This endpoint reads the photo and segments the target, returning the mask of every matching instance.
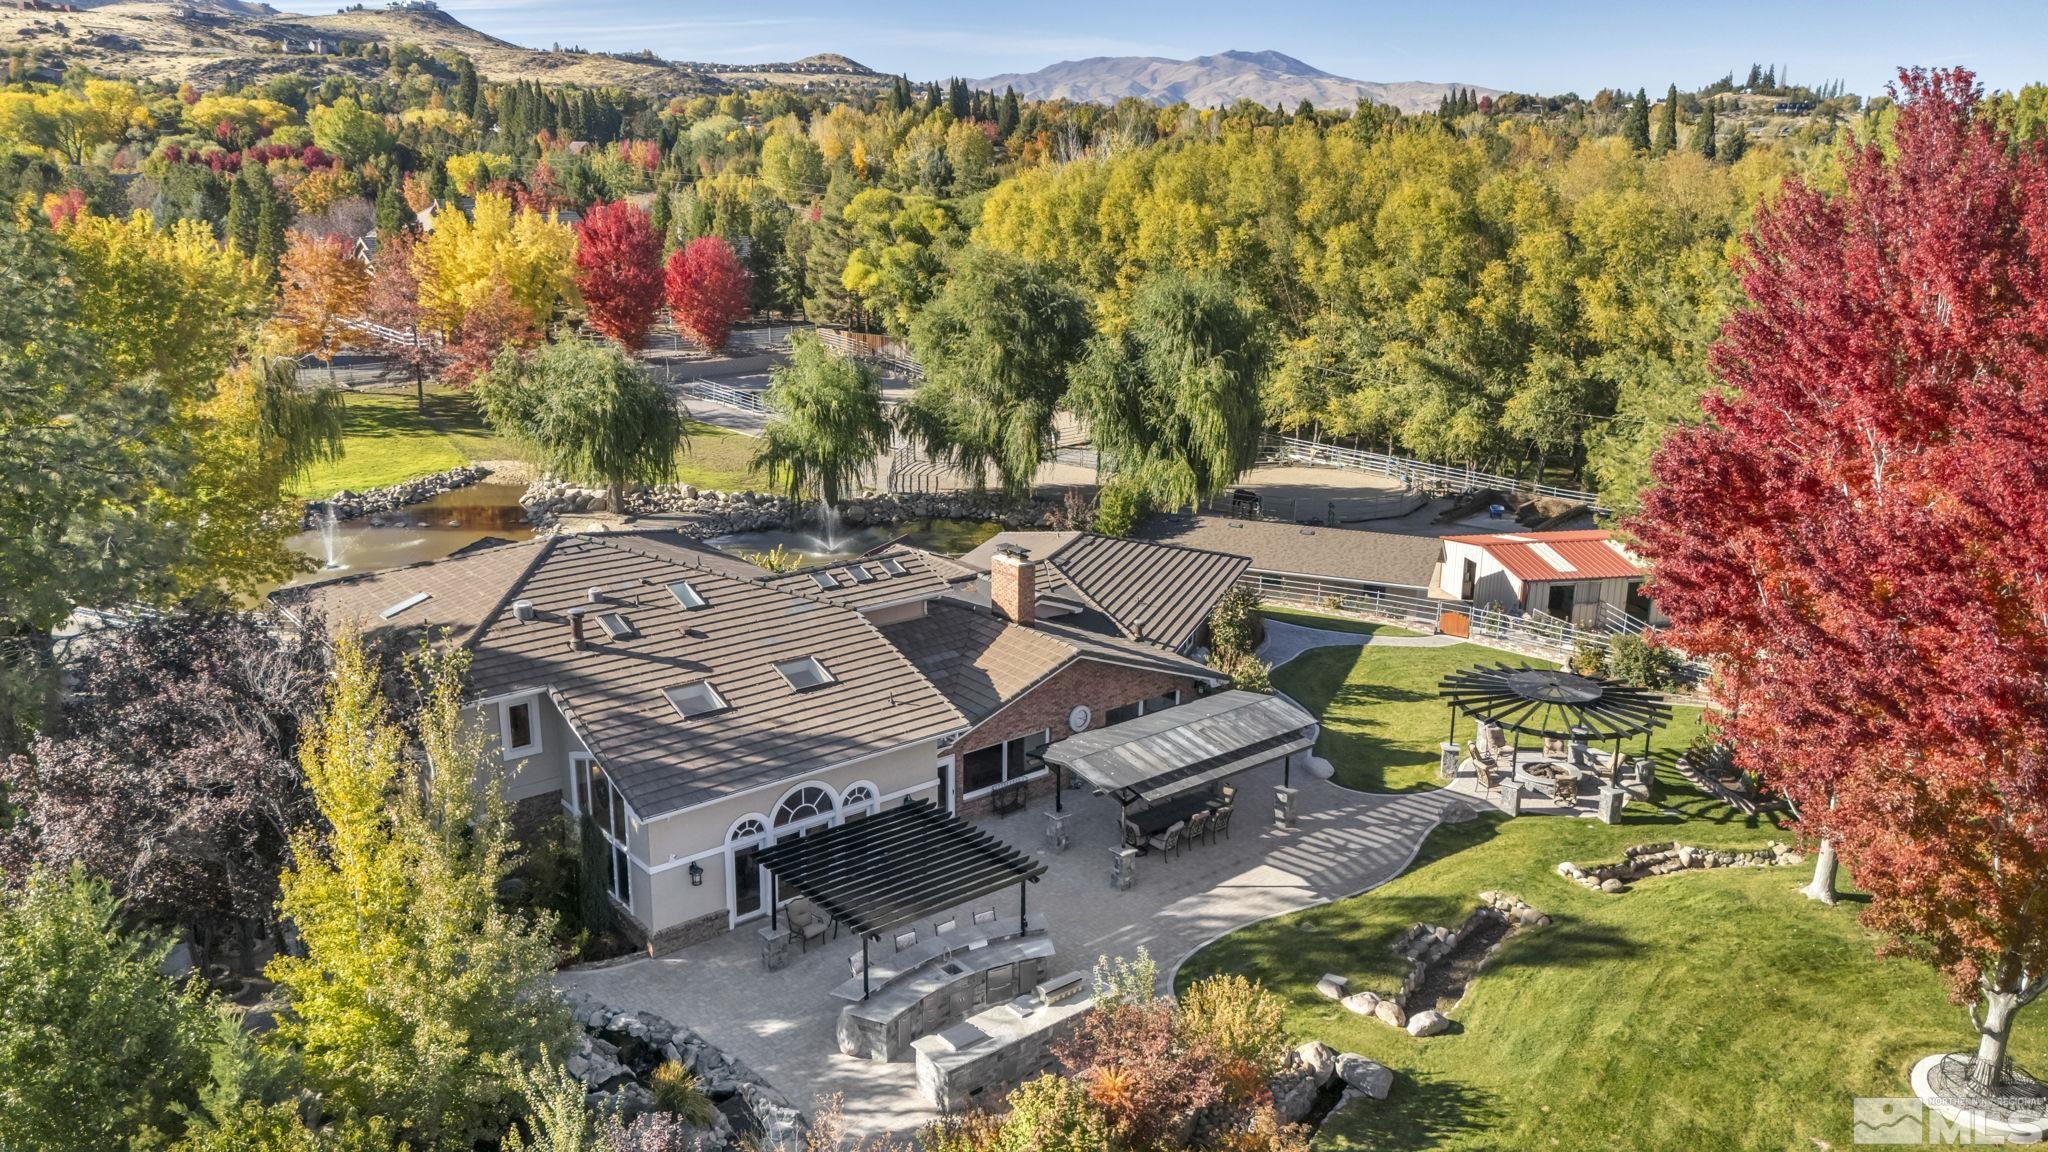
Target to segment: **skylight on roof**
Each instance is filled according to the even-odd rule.
[[[707,680],[689,683],[663,689],[663,695],[683,719],[690,720],[724,710],[728,705]]]
[[[800,691],[825,685],[833,682],[831,675],[815,657],[805,657],[797,660],[777,663],[773,666],[793,688]]]
[[[707,602],[688,581],[678,580],[667,584],[666,589],[685,611],[701,609],[707,606]]]
[[[1531,542],[1528,547],[1548,564],[1552,570],[1560,572],[1572,572],[1577,570],[1575,566],[1547,543]]]
[[[382,619],[391,619],[424,602],[430,598],[430,594],[422,592],[417,593],[398,602],[383,610],[381,614]]]
[[[893,557],[884,557],[878,563],[887,576],[896,577],[907,575],[907,569],[899,560]]]
[[[621,613],[611,612],[602,614],[598,617],[598,621],[611,639],[617,640],[631,637],[638,634],[636,629]]]
[[[848,566],[845,571],[856,583],[865,584],[874,582],[876,578],[870,570],[864,565],[857,564]]]
[[[820,569],[810,573],[811,578],[820,589],[827,590],[839,588],[840,584],[837,576],[831,569]]]

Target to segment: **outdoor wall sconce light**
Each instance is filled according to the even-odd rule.
[[[693,887],[702,886],[704,871],[700,863],[693,862],[688,867],[688,871],[690,882]]]

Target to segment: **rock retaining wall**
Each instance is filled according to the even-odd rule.
[[[633,515],[672,515],[692,518],[681,530],[699,538],[794,527],[816,519],[816,504],[800,505],[777,495],[699,489],[687,484],[653,486],[637,485],[625,490],[626,511]],[[1078,510],[1061,501],[1036,500],[1018,508],[962,494],[868,494],[845,502],[839,510],[840,523],[848,528],[936,519],[971,519],[999,521],[1009,528],[1072,528]],[[520,500],[534,524],[544,524],[564,514],[613,512],[606,490],[569,484],[553,477],[543,477],[531,484]]]
[[[695,1134],[704,1152],[758,1148],[766,1152],[798,1152],[805,1147],[808,1123],[804,1115],[746,1064],[727,1055],[689,1028],[680,1027],[652,1013],[617,1011],[571,988],[562,992],[581,1029],[576,1049],[566,1062],[568,1071],[586,1086],[590,1106],[617,1108],[627,1118],[655,1108],[648,1080],[660,1064],[671,1061],[684,1065],[697,1079],[699,1088],[717,1104],[720,1112],[711,1127]]]
[[[307,502],[302,511],[302,527],[309,530],[321,527],[331,507],[337,520],[346,521],[390,511],[426,501],[442,494],[479,482],[490,475],[490,469],[481,465],[469,465],[447,471],[360,493],[344,489],[323,500]]]
[[[1761,849],[1740,851],[1707,849],[1670,842],[1649,843],[1625,849],[1621,862],[1583,867],[1570,861],[1561,862],[1556,869],[1559,875],[1593,890],[1617,893],[1624,891],[1627,884],[1647,877],[1694,869],[1789,866],[1803,862],[1802,854],[1777,841],[1770,841]]]

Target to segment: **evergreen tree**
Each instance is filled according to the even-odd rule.
[[[237,251],[246,256],[255,250],[258,232],[258,216],[263,200],[257,186],[259,179],[266,183],[261,173],[261,165],[246,162],[229,187],[228,204],[224,227],[225,233],[224,239]]]
[[[1762,70],[1760,65],[1752,63],[1743,87],[1750,92],[1755,92],[1761,87],[1763,80]]]
[[[256,235],[251,257],[258,270],[274,285],[277,279],[279,263],[285,251],[287,231],[292,218],[291,208],[265,176],[260,181],[266,192],[257,214]]]
[[[1633,150],[1646,151],[1650,146],[1650,128],[1649,105],[1646,90],[1640,89],[1624,123],[1623,136]]]
[[[890,90],[889,102],[890,112],[899,114],[909,109],[913,101],[912,89],[906,76],[900,75],[895,77]]]
[[[928,113],[937,111],[943,106],[943,102],[940,88],[936,82],[931,82],[926,85],[925,111]]]
[[[664,256],[672,246],[673,220],[672,191],[665,183],[657,188],[652,201],[650,216],[652,228],[660,239]]]
[[[1017,94],[1013,87],[1006,86],[997,117],[998,131],[1005,139],[1015,133],[1020,121],[1020,102]]]
[[[1307,98],[1303,98],[1299,103],[1294,114],[1297,120],[1312,120],[1314,116],[1314,109],[1311,102]]]
[[[1711,160],[1717,156],[1716,123],[1716,102],[1711,100],[1705,103],[1695,127],[1693,136],[1696,150],[1703,156]]]
[[[380,236],[388,238],[396,233],[410,216],[400,190],[401,178],[394,163],[379,192],[376,202],[375,225]]]
[[[969,89],[965,81],[959,78],[954,78],[948,81],[948,110],[956,120],[966,120],[971,118],[972,111],[970,106]]]
[[[1678,92],[1674,83],[1668,89],[1652,148],[1653,155],[1663,155],[1671,152],[1677,148],[1678,112]]]
[[[1747,134],[1740,125],[1736,125],[1723,141],[1718,146],[1719,159],[1732,164],[1742,158],[1748,148]]]
[[[455,93],[455,108],[469,114],[478,103],[481,94],[477,73],[473,64],[467,56],[457,58],[457,79]]]

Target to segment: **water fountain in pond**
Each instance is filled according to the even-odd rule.
[[[820,536],[817,538],[822,547],[816,550],[827,555],[839,551],[839,529],[841,525],[840,513],[831,503],[821,498],[819,504]]]
[[[334,571],[347,567],[340,560],[339,522],[333,505],[330,501],[324,505],[324,514],[320,531],[324,559],[322,571]]]

